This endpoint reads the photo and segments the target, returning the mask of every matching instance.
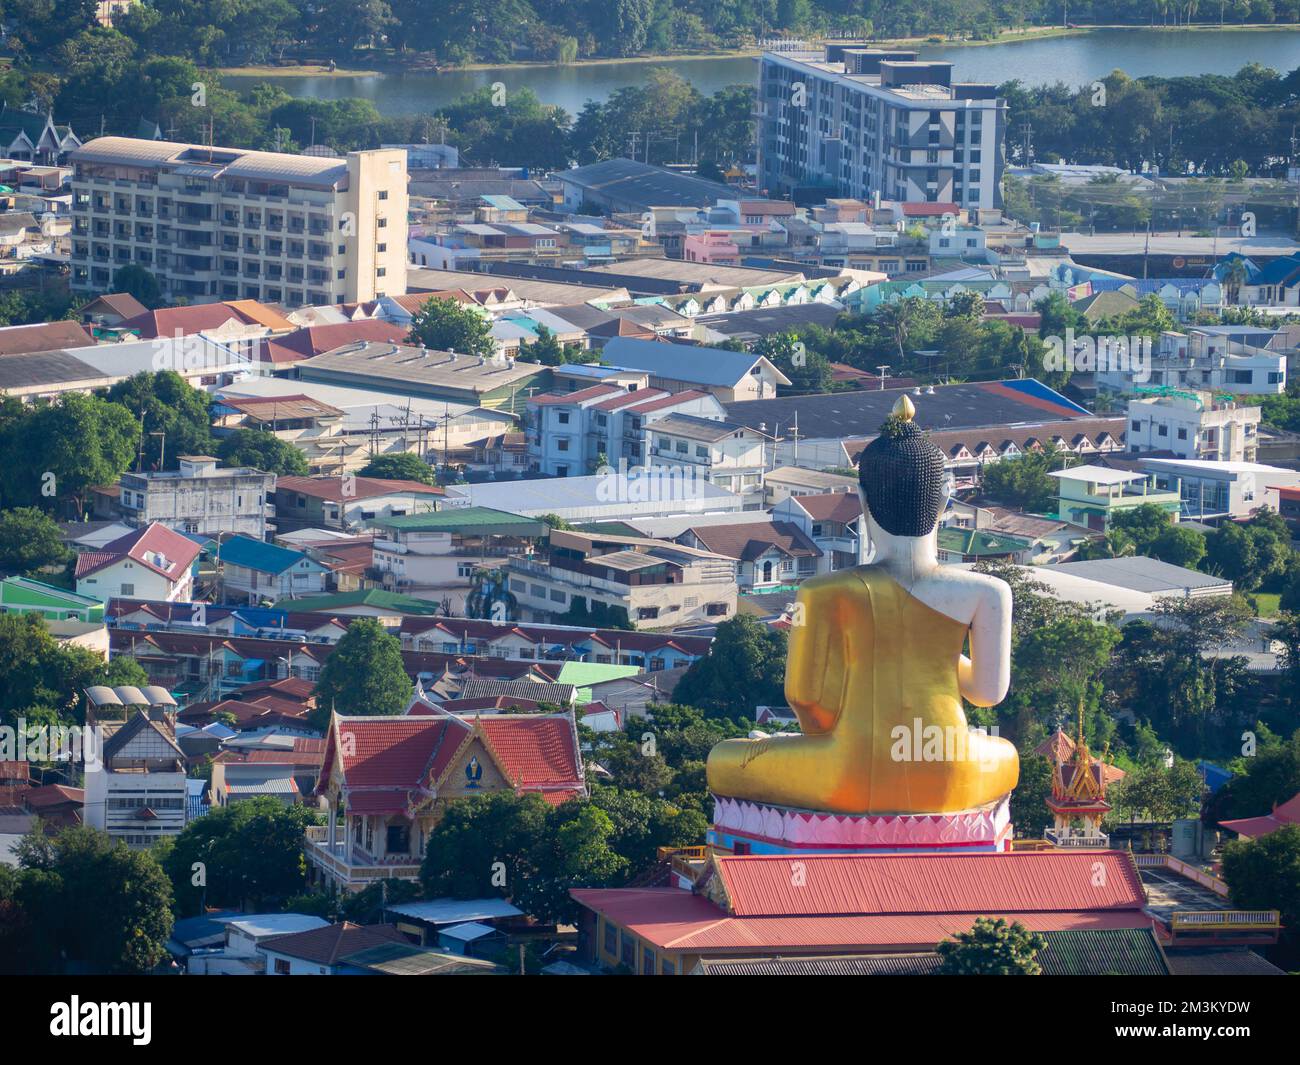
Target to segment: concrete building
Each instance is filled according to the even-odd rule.
[[[834,42],[817,49],[795,40],[763,54],[760,62],[757,129],[760,185],[771,195],[784,194],[802,185],[830,189],[835,196],[951,204],[954,209],[1000,207],[1006,105],[993,86],[953,83],[951,62],[920,62],[915,51],[887,51],[864,43]]]
[[[1230,400],[1223,400],[1206,391],[1160,389],[1151,394],[1132,398],[1128,404],[1126,446],[1129,453],[1169,450],[1181,458],[1237,462],[1255,462],[1258,450],[1258,427],[1262,414],[1259,406],[1244,406]]]
[[[214,536],[223,533],[239,533],[261,539],[266,533],[268,506],[274,491],[276,476],[251,468],[219,468],[217,459],[209,456],[181,456],[178,470],[123,474],[120,479],[120,505],[124,522],[137,527],[159,522],[178,532]]]
[[[534,540],[546,536],[547,525],[536,519],[482,507],[451,508],[440,512],[374,519],[370,524],[377,534],[373,544],[375,569],[386,589],[438,600],[449,600],[452,615],[462,615],[475,569],[500,566],[506,557],[530,552]]]
[[[1227,392],[1236,395],[1277,395],[1286,392],[1288,331],[1248,326],[1206,326],[1162,333],[1154,345],[1149,359],[1140,359],[1135,367],[1132,356],[1126,362],[1116,350],[1108,368],[1102,368],[1111,352],[1098,349],[1097,389],[1125,393],[1142,392],[1144,388],[1161,387]],[[1142,368],[1150,374],[1144,380],[1137,376]]]
[[[444,489],[414,481],[365,477],[345,473],[341,476],[304,477],[292,476],[278,478],[275,493],[275,522],[278,533],[307,529],[351,530],[378,518],[435,511],[445,494]]]
[[[119,137],[99,137],[72,151],[73,229],[70,284],[74,291],[102,292],[110,288],[113,271],[129,263],[147,268],[160,279],[165,297],[200,303],[241,297],[294,306],[364,301],[406,291],[407,197],[406,153],[400,149],[351,152],[344,158],[304,156]]]
[[[1155,474],[1132,472],[1093,465],[1084,465],[1053,472],[1048,475],[1058,480],[1057,516],[1060,520],[1098,531],[1107,531],[1114,513],[1153,503],[1166,511],[1177,521],[1182,508],[1180,488],[1175,477],[1166,478],[1164,487],[1158,487]]]
[[[730,557],[665,541],[646,538],[551,530],[547,549],[537,558],[512,557],[506,564],[510,591],[516,596],[523,620],[542,622],[554,620],[572,610],[589,613],[603,609],[625,617],[636,628],[662,628],[721,622],[735,615],[737,592],[737,563]]]
[[[1300,472],[1253,462],[1214,461],[1194,459],[1152,459],[1140,459],[1142,468],[1155,474],[1156,488],[1164,490],[1177,489],[1181,492],[1183,517],[1198,520],[1218,518],[1245,519],[1266,505],[1275,512],[1281,512],[1280,490],[1300,487]]]
[[[84,822],[135,848],[149,847],[162,838],[178,836],[185,825],[187,811],[185,757],[175,738],[175,701],[165,688],[154,686],[145,688],[93,686],[85,691],[88,702],[87,723],[102,727],[103,744],[94,757],[86,756]]]

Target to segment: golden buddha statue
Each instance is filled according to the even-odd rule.
[[[785,685],[786,696],[802,727],[802,734],[726,740],[713,747],[706,766],[710,790],[718,796],[810,811],[860,815],[944,814],[995,807],[1015,788],[1019,756],[1010,742],[969,728],[961,700],[992,707],[1005,698],[1010,676],[1011,595],[1008,586],[997,578],[939,564],[936,527],[945,501],[943,454],[913,423],[914,407],[905,395],[859,461],[860,492],[874,554],[872,563],[813,578],[801,586],[792,618]]]

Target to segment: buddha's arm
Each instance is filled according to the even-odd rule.
[[[843,635],[838,615],[838,595],[833,585],[804,586],[799,590],[789,638],[785,686],[786,697],[805,734],[826,732],[833,728],[841,710],[840,700],[847,666],[843,649]]]
[[[1010,682],[1011,611],[1010,589],[1002,581],[987,587],[972,619],[969,632],[970,656],[961,655],[958,666],[959,687],[963,697],[976,706],[988,707],[996,705],[1005,698]]]

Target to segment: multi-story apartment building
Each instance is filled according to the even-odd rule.
[[[834,189],[838,195],[915,202],[950,203],[963,208],[1000,206],[1006,107],[992,85],[953,83],[951,62],[920,62],[915,51],[890,51],[851,42],[835,42],[816,49],[794,40],[763,54],[760,66],[757,130],[760,183],[770,195],[783,195],[799,185]]]
[[[1125,442],[1130,453],[1169,450],[1180,458],[1240,462],[1255,462],[1258,454],[1258,427],[1261,417],[1261,408],[1219,399],[1212,392],[1182,391],[1161,388],[1151,394],[1129,399]]]
[[[430,513],[378,518],[368,524],[377,532],[373,545],[373,566],[385,589],[447,602],[453,615],[463,615],[475,570],[499,567],[507,557],[531,552],[533,541],[544,536],[548,527],[540,520],[483,507],[467,506]]]
[[[508,559],[506,566],[510,591],[516,596],[523,621],[547,622],[570,612],[588,615],[602,607],[624,615],[635,628],[662,628],[715,623],[735,615],[737,600],[737,562],[732,558],[666,541],[646,538],[551,530],[548,545],[538,557]]]
[[[165,297],[199,303],[242,298],[294,306],[366,301],[406,291],[407,198],[406,155],[401,149],[351,152],[344,158],[304,156],[119,137],[100,137],[72,152],[73,223],[71,287],[76,291],[106,291],[117,268],[133,263],[157,275]]]
[[[1166,331],[1156,340],[1148,360],[1114,358],[1103,368],[1106,351],[1098,350],[1097,388],[1128,393],[1146,385],[1228,392],[1237,395],[1278,395],[1286,391],[1288,338],[1286,330],[1246,326],[1197,326],[1184,331]]]
[[[133,847],[150,847],[160,839],[179,835],[186,822],[186,788],[185,757],[175,737],[175,701],[166,689],[155,685],[147,688],[94,686],[85,690],[88,701],[87,724],[95,729],[94,735],[104,737],[93,749],[84,749],[85,767],[84,822],[103,831]]]
[[[124,521],[135,528],[158,522],[178,532],[214,536],[223,533],[243,533],[260,540],[265,536],[268,510],[275,488],[276,476],[251,468],[218,468],[218,459],[208,456],[182,456],[177,470],[122,474],[119,501]]]
[[[743,495],[746,509],[761,509],[767,437],[757,430],[724,420],[722,404],[714,395],[694,390],[669,394],[657,388],[628,389],[613,384],[601,384],[567,394],[549,393],[530,400],[528,442],[531,468],[553,477],[586,476],[603,467],[665,467]]]

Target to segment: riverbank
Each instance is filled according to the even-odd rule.
[[[411,57],[389,54],[374,57],[372,68],[330,68],[321,64],[283,65],[268,64],[217,68],[219,74],[235,77],[283,77],[350,78],[373,77],[396,73],[467,73],[500,70],[602,67],[661,62],[681,63],[693,61],[753,58],[761,53],[757,46],[696,52],[651,53],[625,57],[588,57],[564,64],[554,60],[523,60],[505,63],[485,62],[446,67],[412,61]],[[1168,26],[1133,23],[1115,24],[1029,27],[1004,31],[994,38],[976,40],[934,36],[881,39],[871,43],[881,48],[974,48],[1065,37],[1085,36],[1102,30],[1135,30],[1173,34],[1207,32],[1269,32],[1298,30],[1300,24],[1264,24]]]

